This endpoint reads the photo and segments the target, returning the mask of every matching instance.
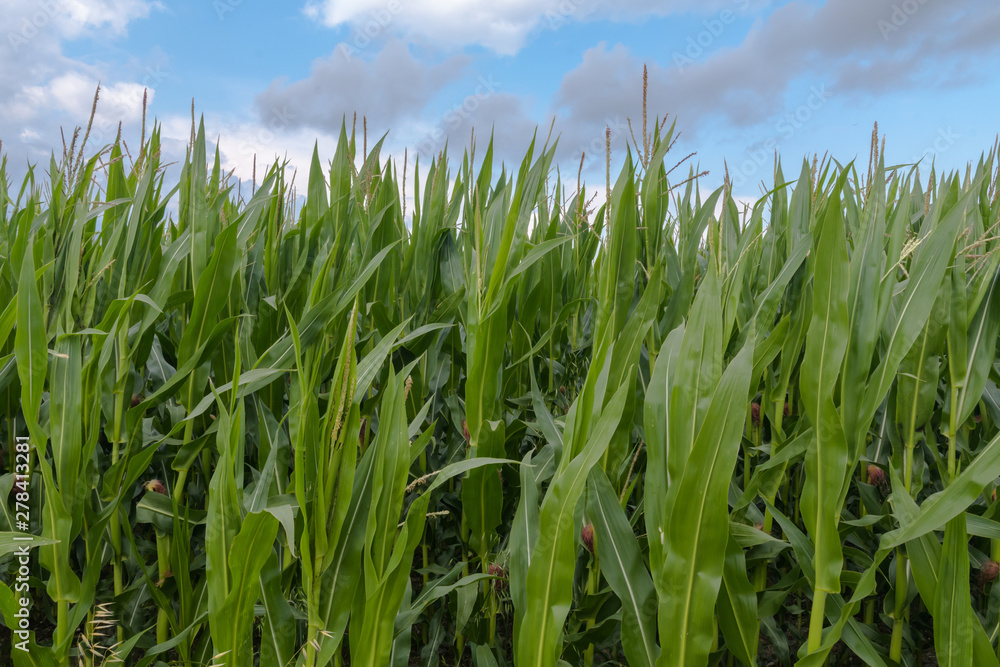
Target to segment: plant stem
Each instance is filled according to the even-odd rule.
[[[165,574],[170,567],[169,562],[170,545],[169,538],[165,535],[161,535],[157,530],[156,539],[158,574],[161,582],[164,580]],[[157,643],[159,644],[167,641],[168,625],[166,610],[162,609],[158,609],[156,629]]]
[[[175,484],[171,494],[172,510],[175,517],[180,517],[180,508],[183,498],[188,468],[184,468],[178,472]],[[179,621],[182,627],[186,627],[189,621],[188,615],[189,603],[189,592],[179,587]],[[193,435],[193,421],[188,421],[185,427],[182,443],[186,444],[190,442]],[[189,637],[180,643],[180,651],[182,655],[190,655],[191,641]],[[157,625],[158,633],[162,623],[165,627],[167,620],[165,611],[160,609],[157,618]],[[172,551],[173,543],[168,543],[166,551],[168,565],[172,560]],[[158,559],[159,557],[159,539],[158,541]]]
[[[496,648],[496,619],[498,611],[496,596],[490,592],[492,581],[488,580],[484,583],[486,587],[486,593],[489,597],[489,616],[488,639],[489,646]]]
[[[954,480],[956,473],[956,413],[955,413],[958,395],[958,389],[954,384],[951,388],[951,408],[949,412],[949,435],[948,456],[947,467],[949,475],[949,483]]]
[[[772,445],[771,456],[776,455],[781,441],[780,433],[782,432],[782,424],[784,413],[784,401],[780,399],[775,402],[775,416],[772,426],[771,447]],[[765,509],[763,524],[763,532],[770,534],[773,527],[773,519],[769,510]],[[769,502],[774,503],[779,492],[775,492],[768,498]],[[783,476],[782,485],[786,482]]]
[[[69,601],[59,600],[57,603],[57,621],[55,639],[55,647],[61,647],[66,642],[68,631],[68,623]]]
[[[461,632],[456,632],[455,636],[456,658],[456,666],[460,664],[462,655],[464,651],[465,641],[465,635]],[[463,567],[463,577],[467,577],[469,573],[468,562],[468,558],[466,558]],[[465,515],[463,511],[462,522],[462,534],[464,535],[466,531],[465,520]]]
[[[587,595],[596,595],[599,589],[600,581],[600,565],[595,546],[595,550],[592,556],[593,562],[589,572],[587,590]],[[584,660],[585,667],[592,667],[594,658],[595,647],[590,643],[585,651]],[[586,619],[586,629],[590,629],[596,624],[596,612]]]
[[[907,569],[905,553],[900,548],[897,552],[896,569],[896,582],[894,616],[894,620],[890,644],[890,659],[898,663],[902,660],[902,633],[904,625],[903,615],[908,592],[907,588]]]
[[[818,589],[814,589],[813,601],[811,610],[809,631],[808,638],[808,652],[811,653],[819,649],[822,641],[822,633],[825,617],[825,603],[828,592]]]
[[[423,573],[422,577],[423,581],[423,586],[426,587],[428,583],[428,567],[429,563],[428,559],[427,530],[425,530],[421,538],[421,546]],[[428,468],[426,451],[420,452],[420,469],[425,476],[428,472]]]
[[[113,566],[113,584],[116,598],[123,592],[122,561],[122,546],[120,530],[120,516],[119,511],[117,507],[110,520],[110,532],[114,555]],[[115,402],[112,449],[112,466],[117,463],[119,456],[119,446],[121,435],[121,419],[124,406],[124,391],[121,387],[114,391]],[[119,623],[116,628],[116,636],[119,643],[124,640],[124,629]]]
[[[908,590],[907,559],[904,548],[900,546],[897,550],[895,591],[892,635],[890,643],[890,658],[898,663],[902,656],[902,634],[904,627],[904,614]],[[912,496],[911,485],[913,458],[915,443],[915,432],[912,427],[908,433],[904,453],[904,486],[906,493]]]

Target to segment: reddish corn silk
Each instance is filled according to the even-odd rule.
[[[870,463],[867,468],[868,483],[878,488],[881,492],[886,493],[889,491],[889,480],[884,470],[878,466]]]
[[[499,577],[491,582],[495,592],[500,593],[504,591],[508,588],[508,573],[502,566],[496,563],[491,563],[487,569],[488,574],[492,576]]]
[[[147,491],[158,493],[164,495],[168,495],[166,488],[162,482],[158,479],[154,479],[146,483],[145,487]]]
[[[588,523],[583,528],[581,532],[581,539],[584,545],[590,553],[594,554],[594,529],[593,524]]]

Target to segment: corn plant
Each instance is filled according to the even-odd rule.
[[[777,159],[770,186],[752,206],[739,207],[729,184],[703,193],[703,172],[671,158],[677,125],[644,117],[641,135],[620,155],[607,149],[602,203],[592,206],[580,164],[575,179],[562,173],[558,137],[525,137],[526,153],[513,169],[498,165],[496,142],[418,162],[411,175],[346,117],[330,161],[315,151],[305,172],[276,161],[249,182],[234,182],[196,122],[184,161],[163,165],[158,124],[131,147],[123,136],[96,150],[83,139],[14,185],[8,160],[0,154],[0,495],[0,621],[13,632],[0,637],[1,665],[535,665],[839,665],[1000,665],[1000,362],[1000,164],[995,146],[962,173],[887,163],[875,129],[868,165],[804,159],[791,180]]]

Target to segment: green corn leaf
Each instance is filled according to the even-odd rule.
[[[723,345],[721,308],[718,281],[713,271],[709,271],[702,283],[694,302],[678,353],[670,392],[669,415],[669,447],[667,451],[668,482],[672,484],[681,479],[700,430],[704,422],[715,391],[722,373],[722,361],[721,356]]]
[[[527,575],[531,562],[531,557],[539,538],[539,524],[537,466],[532,465],[532,456],[530,452],[524,456],[519,472],[521,484],[521,494],[511,528],[510,539],[509,580],[511,600],[515,610],[514,625],[514,633],[515,643],[520,635],[520,626],[528,605],[527,592]]]
[[[932,495],[921,503],[919,512],[909,521],[898,528],[883,535],[879,545],[879,551],[884,552],[917,538],[931,531],[941,529],[952,519],[967,508],[983,491],[985,487],[1000,475],[1000,433],[992,438],[988,444],[981,449],[976,457],[944,490]]]
[[[54,544],[55,540],[39,536],[29,535],[19,532],[0,532],[0,557],[16,552],[21,549],[32,549]]]
[[[934,602],[937,598],[937,592],[940,581],[939,569],[942,558],[942,546],[937,536],[933,532],[929,532],[906,543],[907,555],[912,565],[911,569],[917,588],[922,599],[930,602],[929,607],[933,613],[937,613],[937,607]],[[973,664],[988,667],[999,665],[991,643],[981,624],[976,621],[971,624],[973,635],[972,644]],[[920,509],[904,488],[894,470],[890,470],[895,501],[894,510],[902,523],[907,524],[912,523]]]
[[[966,352],[966,366],[960,371],[964,382],[959,389],[959,400],[956,407],[956,422],[959,426],[967,421],[983,394],[990,371],[991,363],[995,359],[996,342],[1000,332],[1000,270],[993,278],[982,302],[968,328],[964,348]]]
[[[560,471],[545,495],[539,516],[539,539],[532,553],[526,581],[527,605],[517,640],[517,661],[519,665],[535,665],[539,667],[554,667],[558,661],[564,624],[572,599],[572,583],[577,541],[574,518],[576,504],[583,491],[588,474],[603,454],[618,424],[625,402],[628,387],[622,386],[615,394],[600,417],[585,448],[564,468]]]
[[[756,663],[760,625],[758,620],[757,597],[753,587],[748,578],[746,562],[743,550],[731,535],[726,548],[726,557],[718,603],[719,624],[727,645],[744,664],[751,665]]]
[[[278,521],[267,512],[247,515],[232,542],[228,556],[228,566],[231,579],[230,591],[215,617],[219,619],[219,623],[210,623],[215,650],[225,665],[244,665],[253,660],[252,634],[254,618],[254,606],[260,590],[258,578],[270,554],[278,529]]]
[[[964,514],[960,514],[947,523],[939,570],[939,581],[934,601],[934,644],[939,664],[951,667],[971,667],[973,663],[973,623],[979,624],[970,605],[971,598],[969,572],[968,537],[966,532]]]
[[[182,365],[193,357],[212,329],[229,298],[230,289],[239,258],[239,250],[236,245],[236,227],[231,225],[225,229],[216,241],[214,251],[204,273],[198,275],[198,282],[195,288],[195,298],[192,308],[192,313],[178,349],[178,364]],[[199,381],[193,389],[197,392],[203,384]]]
[[[669,517],[666,523],[663,550],[665,559],[657,587],[659,594],[659,620],[661,637],[675,637],[675,641],[663,643],[659,666],[679,664],[706,665],[712,642],[714,609],[723,574],[728,536],[726,492],[736,461],[743,424],[743,412],[748,396],[753,356],[752,341],[743,348],[719,380],[702,426],[680,477],[672,480],[667,501]]]
[[[594,520],[595,544],[604,574],[622,602],[622,644],[630,665],[654,667],[660,651],[656,643],[656,594],[653,582],[642,560],[638,542],[613,488],[602,470],[596,467],[590,474],[588,501],[588,515]]]
[[[670,450],[669,427],[670,401],[670,378],[684,332],[679,326],[669,334],[660,349],[646,392],[643,416],[646,436],[647,462],[645,474],[645,523],[647,534],[654,537],[648,539],[650,568],[655,582],[659,578],[663,561],[663,550],[664,530],[666,526],[665,515],[666,491],[668,483],[668,454]]]
[[[889,333],[882,333],[886,339],[886,350],[881,359],[867,386],[858,427],[866,431],[872,417],[888,392],[900,362],[911,347],[925,325],[945,277],[947,268],[954,255],[955,240],[959,232],[965,211],[968,195],[946,213],[937,226],[930,230],[923,236],[913,258],[904,290],[899,296],[895,315],[886,319]]]
[[[35,277],[33,253],[29,250],[22,259],[17,295],[17,310],[15,340],[15,357],[17,361],[17,368],[21,383],[21,400],[24,417],[36,442],[36,447],[42,446],[40,428],[37,421],[47,368],[47,341],[44,316]]]
[[[848,463],[848,447],[840,415],[834,402],[834,394],[849,337],[848,306],[849,267],[843,216],[840,207],[840,190],[836,187],[815,230],[814,261],[813,308],[802,366],[800,387],[806,412],[814,427],[814,442],[805,455],[806,482],[802,494],[802,510],[804,523],[815,545],[816,561],[816,586],[820,591],[839,592],[842,561],[841,544],[837,528],[840,512],[839,500]]]

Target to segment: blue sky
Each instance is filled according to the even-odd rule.
[[[603,184],[605,127],[612,127],[615,162],[624,155],[629,117],[637,134],[641,125],[642,67],[648,65],[650,118],[668,113],[682,135],[671,155],[678,159],[694,151],[707,188],[720,184],[727,161],[737,196],[753,198],[770,178],[774,150],[781,154],[787,175],[796,173],[802,158],[829,152],[837,160],[867,162],[873,121],[886,136],[887,161],[898,164],[935,158],[940,168],[961,169],[992,146],[1000,126],[996,111],[1000,97],[1000,3],[975,0],[862,0],[763,2],[755,0],[501,0],[295,0],[283,3],[245,0],[0,0],[0,138],[16,172],[29,162],[46,164],[51,150],[62,151],[61,131],[86,123],[97,82],[103,86],[91,147],[112,141],[121,120],[126,141],[138,142],[143,89],[150,91],[149,113],[162,123],[167,157],[181,158],[190,133],[190,100],[219,145],[224,163],[241,178],[249,179],[255,154],[260,163],[285,155],[294,166],[304,166],[317,140],[323,158],[331,159],[342,118],[368,116],[369,144],[387,130],[386,150],[394,157],[435,154],[448,141],[453,154],[467,145],[472,128],[480,136],[494,129],[500,159],[518,160],[536,127],[545,135],[553,119],[560,138],[558,162],[573,179],[583,149],[590,155],[585,175],[596,190]]]

